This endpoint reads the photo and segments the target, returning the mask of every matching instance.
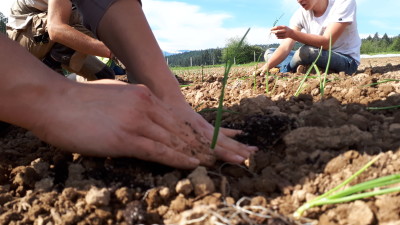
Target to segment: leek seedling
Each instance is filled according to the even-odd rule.
[[[256,80],[257,74],[258,73],[254,72],[254,76],[253,87],[254,92],[257,88],[256,86],[257,86]],[[262,54],[263,53],[261,53],[258,58],[257,61],[256,65],[255,66],[255,71],[259,70],[258,69],[258,64],[260,61]]]
[[[295,96],[297,97],[301,92],[304,89],[303,86],[305,82],[309,76],[309,75],[316,64],[317,60],[320,58],[322,51],[322,45],[319,52],[319,53],[316,59],[315,60],[308,69],[306,73],[301,81],[299,86],[294,95]]]
[[[395,105],[395,106],[379,107],[367,107],[367,110],[387,110],[400,108],[400,105]]]
[[[320,88],[321,100],[324,96],[324,92],[326,84],[326,80],[329,69],[331,59],[332,51],[332,35],[330,35],[329,45],[328,60],[325,70],[324,78],[320,79]]]
[[[211,145],[211,149],[214,149],[216,145],[221,124],[223,109],[223,105],[225,88],[230,70],[233,64],[235,55],[232,55],[232,57],[226,61],[225,66],[224,77],[222,81],[222,87],[220,96],[219,100],[219,104],[217,112],[217,115],[214,127],[214,132],[212,141]],[[250,28],[249,28],[238,44],[237,49],[241,47],[243,42],[250,30]]]
[[[396,79],[387,79],[377,82],[369,84],[362,86],[363,87],[375,86],[381,84],[391,82],[399,82],[400,80]]]
[[[395,187],[387,188],[366,192],[361,192],[363,191],[400,183],[400,174],[396,174],[383,177],[367,181],[350,187],[344,190],[338,191],[338,190],[346,185],[367,169],[375,162],[380,158],[377,156],[349,178],[334,188],[322,195],[306,203],[296,210],[294,214],[294,218],[300,218],[305,211],[313,207],[322,205],[342,203],[379,195],[400,191],[400,186]]]

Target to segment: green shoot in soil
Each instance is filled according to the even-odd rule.
[[[379,107],[367,107],[367,110],[387,110],[400,108],[400,105],[395,105],[395,106]]]
[[[349,178],[334,188],[330,190],[324,194],[306,203],[296,210],[294,214],[294,218],[300,218],[305,211],[313,207],[322,205],[342,203],[379,195],[400,191],[400,186],[381,189],[377,189],[377,188],[400,183],[400,174],[396,174],[383,177],[371,180],[355,185],[343,190],[339,191],[338,190],[346,185],[367,169],[380,158],[377,156]],[[363,191],[374,189],[372,190],[374,191],[364,192]]]
[[[269,69],[271,69],[267,67],[265,77],[265,93],[268,94],[269,92]],[[276,25],[279,21],[284,15],[284,13],[282,13],[280,17],[275,20],[272,26],[273,27],[277,26]],[[272,32],[270,32],[268,37],[268,41],[270,39]]]
[[[224,77],[222,81],[222,87],[220,96],[219,100],[219,104],[217,112],[217,115],[214,127],[214,132],[212,141],[211,145],[211,149],[214,149],[216,145],[221,124],[223,109],[223,105],[225,88],[230,70],[234,62],[234,58],[235,56],[234,54],[231,58],[227,60],[225,66]],[[242,45],[243,42],[250,30],[250,27],[246,32],[244,36],[242,38],[237,47],[239,49]]]
[[[399,82],[400,80],[396,79],[387,79],[377,82],[369,84],[362,86],[363,87],[375,86],[381,84],[391,82]]]
[[[304,89],[303,86],[305,82],[309,76],[309,75],[314,67],[317,61],[320,57],[322,52],[322,45],[321,48],[317,57],[315,60],[308,69],[306,73],[301,81],[299,86],[294,95],[295,96],[297,97],[301,92]]]
[[[332,49],[332,35],[330,35],[329,47],[328,56],[328,61],[326,66],[325,71],[323,78],[320,79],[320,90],[321,98],[322,100],[324,96],[324,92],[326,84],[327,75],[329,71],[330,61],[331,61]]]

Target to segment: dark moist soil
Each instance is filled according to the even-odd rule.
[[[400,58],[363,59],[358,72],[352,76],[341,74],[329,74],[324,97],[321,101],[318,78],[307,79],[305,88],[298,97],[294,96],[303,74],[273,74],[269,79],[267,94],[265,77],[250,77],[253,68],[234,67],[231,72],[226,90],[223,126],[243,130],[244,134],[235,138],[242,142],[257,146],[261,149],[241,166],[218,162],[211,168],[200,167],[192,171],[179,170],[156,164],[128,158],[115,159],[84,157],[78,154],[66,153],[39,140],[29,131],[12,126],[0,138],[0,224],[33,224],[37,225],[64,224],[184,224],[272,224],[276,225],[307,224],[339,225],[343,224],[370,225],[376,224],[389,225],[400,225],[400,194],[396,193],[339,204],[318,207],[308,210],[300,220],[294,220],[292,214],[302,204],[334,187],[349,177],[374,157],[380,155],[379,160],[350,184],[400,172],[400,109],[372,110],[366,107],[382,107],[400,105],[400,82],[393,81],[374,85],[370,84],[389,79],[400,79]],[[176,74],[182,83],[191,85],[181,88],[187,100],[209,122],[214,123],[215,111],[220,93],[223,68]]]

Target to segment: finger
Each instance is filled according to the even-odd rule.
[[[235,136],[240,134],[244,132],[243,131],[234,129],[224,128],[220,128],[220,131],[225,135],[229,137],[235,137]]]
[[[147,125],[138,130],[141,136],[142,134],[142,136],[153,140],[164,144],[171,148],[178,149],[182,149],[186,147],[188,145],[182,139],[174,134],[173,134],[168,130],[158,124],[153,122],[153,121],[148,120],[150,121],[144,122]]]
[[[250,154],[255,152],[259,149],[258,148],[254,146],[249,146],[241,143],[226,136],[221,133],[220,133],[218,137],[216,149],[218,151],[216,152],[218,157],[223,159],[227,159],[232,158],[228,156],[231,155],[236,155],[245,158],[249,157]]]
[[[157,141],[158,140],[163,143],[171,143],[176,150],[186,155],[199,159],[202,165],[211,166],[215,161],[215,153],[211,151],[209,141],[196,132],[194,130],[189,123],[185,123],[185,122],[179,119],[168,110],[161,106],[159,110],[154,110],[150,117],[152,121],[155,125],[149,128],[145,128],[145,136],[149,138],[153,139],[152,134],[156,132],[161,132],[165,133],[157,137]],[[174,140],[172,142],[167,139]]]
[[[152,110],[149,116],[153,123],[157,124],[163,128],[170,133],[182,140],[187,144],[205,144],[199,142],[201,141],[194,138],[194,132],[190,125],[184,121],[177,117],[166,107],[165,108],[164,103],[155,98],[155,103],[156,107]]]
[[[125,139],[128,141],[127,145],[122,146],[133,146],[133,148],[121,151],[121,155],[125,156],[129,156],[148,161],[152,161],[166,165],[176,168],[183,169],[192,169],[196,167],[200,164],[200,160],[196,159],[195,157],[191,157],[185,154],[168,147],[162,143],[153,140],[145,137],[138,137],[134,138]]]

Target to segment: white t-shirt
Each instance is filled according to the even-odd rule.
[[[360,54],[361,40],[358,33],[356,17],[356,0],[328,0],[329,2],[328,6],[324,14],[319,17],[315,17],[312,10],[306,10],[301,7],[295,12],[290,21],[290,26],[299,28],[310,34],[322,35],[329,24],[337,22],[350,22],[349,26],[347,26],[341,35],[332,47],[333,51],[350,56],[355,59],[358,65],[360,64]]]

